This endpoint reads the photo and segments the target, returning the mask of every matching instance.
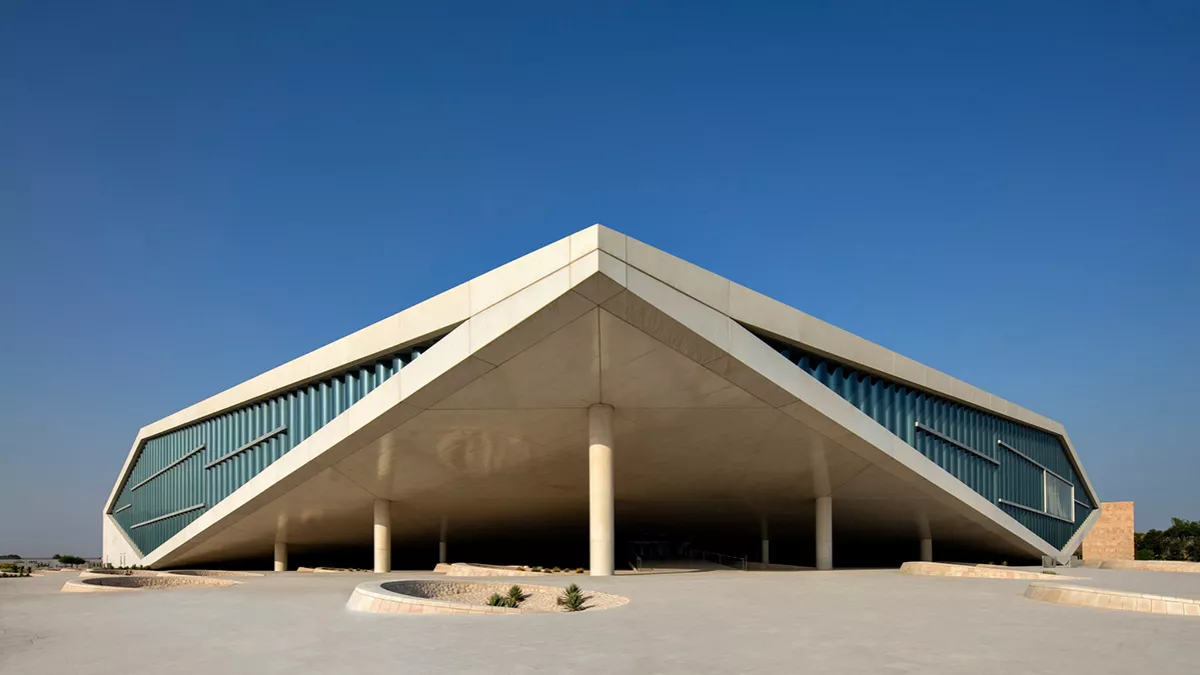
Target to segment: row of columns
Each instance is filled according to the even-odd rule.
[[[815,541],[816,547],[816,570],[832,570],[832,496],[823,496],[816,499]],[[761,560],[763,564],[770,564],[770,549],[769,524],[766,517],[762,516],[760,520],[761,542]]]
[[[613,408],[605,404],[596,404],[589,408],[588,424],[589,446],[589,530],[590,572],[592,576],[609,576],[613,574],[615,557],[615,524],[613,478]],[[816,570],[831,570],[833,566],[832,517],[832,499],[827,478],[819,478],[826,473],[818,470],[817,488],[818,494],[815,501],[815,530]],[[374,503],[374,573],[391,572],[391,501],[378,499]],[[770,564],[770,540],[767,518],[761,517],[761,562]],[[281,539],[275,542],[275,571],[285,571],[287,567],[287,544]],[[447,563],[447,519],[443,517],[440,524],[439,543],[439,562]],[[932,538],[924,533],[920,541],[920,560],[932,562]],[[819,463],[818,469],[823,468],[823,454]]]
[[[391,571],[391,504],[389,500],[376,499],[374,503],[373,532],[373,571],[377,573],[386,573]],[[274,546],[274,571],[279,572],[288,571],[288,550],[286,541],[285,528],[280,527]],[[439,563],[447,563],[447,533],[448,521],[444,516],[441,521],[439,540]]]

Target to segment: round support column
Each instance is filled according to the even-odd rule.
[[[920,560],[926,562],[933,562],[933,545],[931,537],[925,537],[920,540]]]
[[[832,518],[832,497],[828,496],[816,497],[816,517],[815,521],[816,541],[816,569],[821,570],[829,570],[833,569]]]
[[[760,520],[761,542],[761,560],[764,565],[768,565],[770,562],[769,547],[770,549],[769,534],[769,524],[766,516],[762,516]]]
[[[591,576],[609,576],[613,574],[615,555],[613,476],[613,450],[612,407],[604,404],[596,404],[589,407],[589,518],[590,572]]]
[[[374,573],[387,573],[391,571],[391,545],[390,526],[391,504],[389,500],[376,499],[374,503]]]
[[[274,545],[274,572],[281,572],[287,571],[288,565],[288,559],[287,544],[282,541],[276,541]]]
[[[447,563],[447,545],[448,523],[447,519],[444,515],[441,519],[440,527],[439,550],[439,563]]]

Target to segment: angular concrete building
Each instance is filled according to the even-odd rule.
[[[812,566],[891,564],[907,559],[1020,560],[1070,556],[1097,517],[1099,503],[1062,425],[601,225],[590,227],[140,429],[103,510],[104,560],[115,565],[238,566],[356,563],[383,571],[445,559],[589,567],[592,574],[608,574],[640,558],[682,556],[701,549],[759,562]]]

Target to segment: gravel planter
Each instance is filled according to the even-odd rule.
[[[224,579],[168,574],[158,574],[154,576],[125,576],[99,575],[68,581],[61,590],[65,592],[95,592],[118,591],[155,590],[185,588],[205,588],[231,586],[242,582]]]
[[[149,577],[158,576],[159,572],[152,570],[127,570],[105,569],[88,569],[81,572],[81,577],[85,578],[96,576],[144,576]]]
[[[217,570],[174,570],[168,572],[168,574],[190,576],[213,577],[260,577],[265,576],[261,573],[239,571]]]
[[[517,609],[487,606],[487,601],[494,592],[504,596],[513,583],[502,583],[454,581],[411,581],[370,582],[358,585],[347,604],[350,609],[379,613],[406,614],[503,614],[568,613],[556,603],[564,591],[563,587],[518,584],[526,597]],[[585,612],[619,607],[630,601],[625,597],[582,589],[585,600]]]

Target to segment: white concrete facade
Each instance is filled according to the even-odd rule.
[[[745,325],[875,373],[1054,434],[1064,441],[1087,495],[1098,503],[1063,426],[605,227],[595,225],[148,426],[140,431],[105,507],[105,557],[137,550],[111,518],[116,498],[144,440],[444,332],[444,336],[422,356],[207,511],[137,563],[160,566],[219,559],[224,551],[251,554],[274,541],[264,530],[283,517],[293,523],[288,539],[336,544],[346,521],[368,522],[374,508],[376,568],[380,568],[379,502],[421,501],[443,511],[465,508],[426,491],[429,485],[457,486],[517,462],[543,470],[547,478],[573,480],[577,466],[587,469],[593,573],[612,573],[613,501],[636,503],[651,492],[641,437],[629,430],[679,437],[653,446],[665,466],[685,450],[683,423],[707,434],[687,442],[713,452],[737,446],[736,430],[750,436],[769,430],[773,466],[746,469],[742,482],[773,500],[808,499],[815,507],[817,567],[832,560],[832,495],[839,497],[838,524],[862,517],[863,494],[870,489],[901,504],[910,502],[948,536],[991,538],[1015,552],[1064,556],[1074,547],[1054,548],[762,342]],[[696,467],[689,486],[708,494],[720,492],[721,471]],[[564,497],[547,489],[528,495],[548,507]],[[314,515],[314,500],[324,500],[329,523]],[[592,423],[607,415],[607,443]],[[444,465],[415,464],[417,455],[438,458]],[[436,516],[431,516],[426,537],[438,536]],[[447,464],[447,453],[467,453]],[[389,506],[388,552],[393,539]],[[568,458],[586,447],[588,457]],[[764,528],[762,555],[769,556]],[[482,506],[466,517],[486,515]],[[420,471],[429,484],[414,483]]]

